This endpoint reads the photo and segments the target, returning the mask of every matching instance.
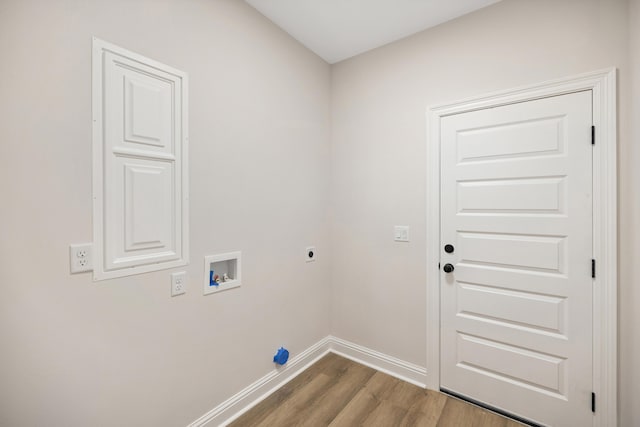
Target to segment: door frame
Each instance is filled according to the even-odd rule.
[[[593,248],[597,271],[593,284],[593,391],[597,397],[596,411],[594,415],[594,426],[617,426],[617,117],[616,68],[606,69],[503,91],[431,107],[427,111],[427,236],[426,240],[427,282],[427,366],[426,383],[428,389],[439,390],[440,386],[440,272],[438,267],[440,260],[440,120],[445,116],[587,90],[593,90],[593,123],[595,127],[595,143],[593,150]]]

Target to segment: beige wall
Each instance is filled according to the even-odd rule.
[[[329,159],[329,66],[240,0],[54,0],[4,0],[0,2],[0,192],[3,201],[0,210],[0,426],[184,426],[273,369],[272,357],[279,345],[286,345],[293,356],[329,334],[327,167]],[[170,299],[170,273],[177,269],[94,283],[90,274],[68,274],[68,244],[91,241],[91,39],[93,35],[190,73],[191,260],[187,295]],[[233,250],[243,250],[243,287],[204,298],[202,291],[203,255]],[[320,256],[315,264],[304,263],[304,247],[315,244]]]
[[[425,113],[427,106],[493,91],[612,66],[619,67],[620,168],[620,426],[640,426],[640,409],[632,399],[640,393],[640,339],[639,248],[640,180],[640,132],[632,124],[640,121],[640,0],[633,0],[630,15],[625,0],[509,0],[390,45],[330,67],[240,0],[5,0],[0,2],[0,192],[2,196],[0,254],[0,425],[106,425],[175,426],[189,423],[272,369],[271,357],[277,346],[286,344],[294,356],[329,333],[422,366],[426,359],[425,228]],[[68,274],[68,244],[91,241],[91,183],[90,42],[93,35],[190,73],[191,260],[187,295],[169,298],[169,274],[177,269],[94,283],[88,274]],[[203,255],[239,249],[243,251],[243,287],[204,298],[201,293]],[[411,225],[411,244],[393,243],[392,225]],[[302,262],[302,248],[315,243],[321,256],[314,265]]]
[[[477,95],[614,66],[619,68],[620,298],[620,394],[621,426],[640,425],[640,409],[633,399],[640,394],[640,373],[637,366],[640,317],[637,285],[640,281],[640,266],[637,260],[639,235],[638,212],[638,173],[633,170],[640,161],[639,145],[631,143],[629,120],[630,109],[629,28],[628,3],[623,0],[506,0],[495,5],[336,65],[332,69],[332,263],[333,267],[332,330],[334,335],[423,366],[426,362],[425,224],[426,220],[426,145],[425,114],[427,107]],[[411,226],[411,244],[393,243],[394,224]],[[636,33],[640,22],[635,14],[634,29]]]

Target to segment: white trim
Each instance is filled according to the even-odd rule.
[[[214,408],[206,414],[190,424],[188,427],[200,427],[212,425],[227,426],[294,378],[325,355],[331,352],[420,387],[425,388],[426,369],[422,367],[333,336],[327,336],[292,359],[283,367],[277,368]]]
[[[92,177],[93,219],[93,280],[97,281],[189,265],[189,162],[188,101],[189,86],[187,73],[125,49],[93,36],[92,41]],[[181,215],[181,250],[179,259],[149,264],[142,264],[128,268],[106,271],[104,263],[104,238],[103,225],[104,221],[103,154],[103,74],[104,52],[111,52],[131,60],[173,75],[179,78],[181,82],[181,132],[182,136],[180,158],[181,187],[180,196],[182,204]]]
[[[191,423],[188,427],[200,427],[208,425],[226,426],[290,381],[330,351],[330,338],[326,337],[295,357],[289,360],[287,364],[279,368],[275,368],[269,373],[214,408],[206,414]]]
[[[342,339],[330,336],[331,348],[331,352],[339,355],[369,367],[420,387],[425,388],[426,372],[426,368],[399,359],[376,351]]]
[[[429,172],[427,178],[427,372],[426,384],[428,388],[438,390],[440,383],[440,305],[438,264],[440,257],[440,130],[439,123],[441,118],[448,115],[586,90],[593,90],[593,122],[596,127],[596,143],[594,147],[593,176],[593,216],[594,256],[597,261],[597,274],[594,282],[593,377],[594,391],[597,396],[597,408],[594,418],[594,426],[617,426],[617,189],[616,72],[615,67],[580,75],[473,98],[454,103],[429,108],[427,114],[427,167]]]

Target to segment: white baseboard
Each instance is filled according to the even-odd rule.
[[[330,351],[359,363],[420,387],[426,388],[426,378],[427,372],[425,367],[419,366],[353,343],[333,336],[328,336],[331,346]]]
[[[274,370],[216,407],[192,423],[188,427],[218,426],[222,427],[226,426],[290,381],[307,368],[328,353],[332,352],[349,359],[423,388],[426,388],[426,368],[393,357],[339,338],[328,336],[293,358],[283,367]]]
[[[329,337],[326,337],[303,352],[291,358],[285,366],[275,369],[260,379],[225,401],[192,423],[187,427],[226,426],[281,387],[329,352],[330,348]]]

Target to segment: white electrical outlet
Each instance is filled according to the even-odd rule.
[[[69,246],[70,273],[77,273],[91,271],[93,270],[92,261],[92,243],[86,244],[73,244]]]
[[[317,256],[317,252],[315,248],[316,247],[307,247],[305,253],[305,258],[306,262],[313,262],[316,260]]]
[[[177,296],[186,293],[186,280],[187,282],[186,272],[177,272],[171,274],[171,296]]]

